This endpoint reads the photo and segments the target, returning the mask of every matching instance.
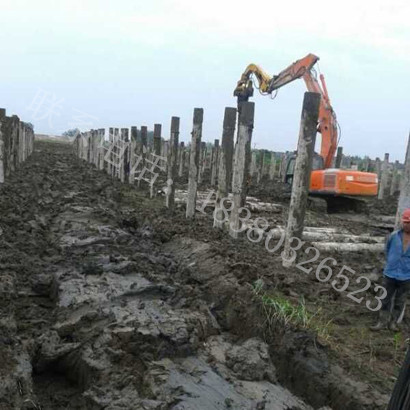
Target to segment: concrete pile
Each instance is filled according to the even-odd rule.
[[[14,171],[23,163],[33,151],[34,133],[33,127],[30,124],[20,121],[19,117],[15,115],[7,118],[5,109],[0,109],[0,184]]]

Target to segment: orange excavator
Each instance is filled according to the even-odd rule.
[[[308,54],[307,56],[295,62],[278,74],[271,77],[261,68],[254,64],[250,64],[243,73],[234,92],[239,104],[243,101],[247,101],[253,94],[254,90],[252,77],[254,76],[258,83],[257,87],[262,95],[270,95],[285,85],[302,77],[309,91],[319,93],[321,97],[318,124],[318,130],[321,134],[321,144],[320,155],[315,155],[310,180],[310,196],[319,196],[326,199],[328,211],[348,210],[363,211],[364,198],[377,196],[378,184],[377,174],[347,169],[332,168],[333,159],[338,145],[338,126],[336,116],[330,102],[324,77],[321,73],[319,85],[314,66],[320,58],[312,54]],[[293,172],[296,155],[289,157],[286,167],[286,182],[291,182],[293,178]]]

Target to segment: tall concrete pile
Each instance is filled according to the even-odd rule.
[[[2,184],[6,178],[20,166],[33,151],[34,131],[31,124],[21,122],[18,116],[14,115],[10,117],[6,117],[6,110],[0,107],[0,184]]]

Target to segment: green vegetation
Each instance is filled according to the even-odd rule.
[[[396,362],[401,355],[401,352],[403,344],[403,337],[401,333],[402,332],[399,332],[395,333],[393,338],[394,354],[394,361]]]
[[[261,302],[265,315],[265,319],[269,330],[273,329],[273,326],[278,323],[286,327],[293,327],[301,329],[307,329],[315,332],[320,339],[327,342],[330,340],[331,324],[332,320],[325,321],[321,315],[321,307],[313,313],[308,312],[304,298],[300,299],[297,305],[292,304],[288,299],[278,295],[271,295],[263,292],[263,285],[260,281],[256,281],[253,288],[255,294]]]

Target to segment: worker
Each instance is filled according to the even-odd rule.
[[[398,321],[404,313],[406,295],[410,289],[410,207],[402,212],[401,222],[402,228],[392,233],[387,240],[385,249],[386,255],[386,264],[384,270],[382,284],[386,291],[386,296],[383,300],[381,309],[379,311],[378,323],[371,327],[372,330],[381,330],[387,327],[391,330],[398,331]],[[394,306],[391,305],[393,301]]]

